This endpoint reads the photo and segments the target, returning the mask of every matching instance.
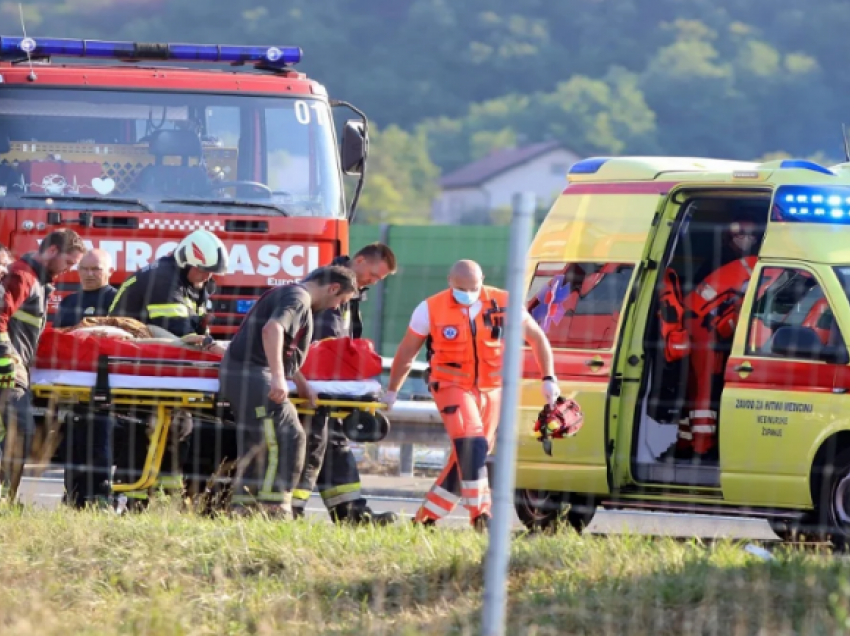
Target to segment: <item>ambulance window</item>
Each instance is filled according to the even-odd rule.
[[[543,329],[553,348],[569,348],[599,350],[612,348],[623,305],[634,269],[633,264],[615,263],[580,263],[548,262],[537,265],[527,296],[527,307],[532,316]]]
[[[787,357],[774,352],[771,347],[774,334],[782,327],[792,327],[812,330],[824,347],[845,347],[828,300],[814,275],[804,269],[788,268],[767,268],[762,271],[752,314],[749,323],[746,347],[746,353],[774,357]]]

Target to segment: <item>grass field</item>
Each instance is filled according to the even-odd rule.
[[[166,509],[120,518],[94,513],[19,511],[0,510],[0,634],[26,636],[140,634],[163,636],[202,634],[476,634],[478,628],[486,538],[468,530],[422,530],[409,527],[350,529],[319,522],[276,523],[264,519],[206,520]],[[763,561],[732,542],[710,545],[640,537],[583,537],[568,533],[554,536],[522,536],[513,541],[508,634],[608,634],[612,635],[747,634],[834,634],[850,632],[850,565],[843,559],[787,549],[775,552],[776,561]]]

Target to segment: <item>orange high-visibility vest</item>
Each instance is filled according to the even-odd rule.
[[[453,296],[450,288],[427,299],[430,325],[429,342],[430,381],[455,385],[467,389],[493,389],[501,386],[504,326],[508,296],[507,291],[483,285],[480,297],[483,306],[474,321],[475,329],[474,334],[467,313],[467,307],[458,303]],[[489,313],[493,320],[502,326],[500,337],[493,338],[493,327],[485,324],[485,316]]]

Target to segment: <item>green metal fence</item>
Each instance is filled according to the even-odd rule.
[[[505,283],[509,235],[509,228],[505,226],[389,226],[355,225],[351,227],[349,253],[353,254],[366,243],[383,240],[396,252],[399,263],[399,272],[369,292],[367,302],[363,304],[364,336],[372,339],[382,355],[392,356],[405,331],[411,315],[416,305],[430,295],[447,287],[446,277],[451,264],[460,259],[473,259],[483,267],[486,284],[503,287]]]

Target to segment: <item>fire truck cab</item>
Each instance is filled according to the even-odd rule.
[[[112,42],[42,38],[0,37],[0,241],[18,255],[37,247],[40,238],[56,228],[69,227],[78,232],[89,245],[111,253],[116,269],[111,282],[116,286],[137,269],[168,252],[190,231],[201,227],[215,232],[229,248],[230,270],[217,280],[218,288],[212,299],[212,333],[222,339],[234,332],[257,296],[269,287],[292,282],[348,250],[348,228],[362,184],[368,143],[366,117],[349,103],[330,100],[324,86],[293,68],[301,59],[300,48],[276,46],[233,46]],[[332,107],[348,106],[361,117],[346,122],[338,152]],[[77,288],[78,276],[73,271],[60,280],[52,305]],[[342,174],[360,176],[352,202],[347,208]]]
[[[781,537],[801,528],[826,532],[836,544],[845,544],[850,537],[850,330],[850,162],[829,168],[803,160],[778,160],[760,164],[702,159],[626,157],[586,159],[571,167],[566,188],[554,204],[530,247],[526,298],[529,311],[547,333],[556,355],[556,372],[564,395],[574,398],[584,410],[584,426],[574,438],[554,440],[550,457],[532,435],[519,435],[516,479],[517,513],[528,527],[548,527],[565,520],[578,530],[590,522],[597,507],[763,517]],[[661,300],[665,276],[675,271],[685,295],[697,288],[708,294],[699,271],[713,272],[723,264],[724,234],[737,224],[749,224],[756,243],[737,300],[739,311],[731,335],[712,344],[724,362],[711,377],[695,375],[693,364],[670,365],[661,334]],[[718,383],[708,410],[716,415],[717,445],[714,459],[661,457],[676,441],[689,380]],[[528,351],[518,421],[530,426],[541,408],[536,367]]]

